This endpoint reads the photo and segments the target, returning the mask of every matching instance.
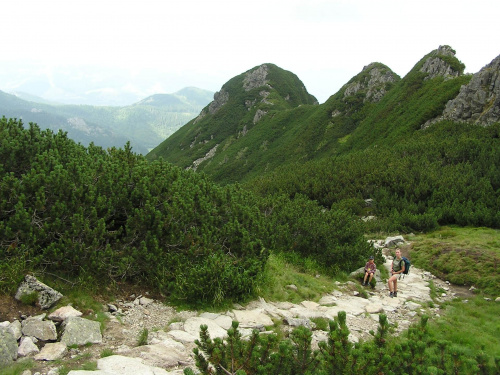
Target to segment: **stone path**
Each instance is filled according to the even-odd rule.
[[[206,324],[212,338],[225,336],[233,320],[237,320],[243,336],[249,336],[254,329],[264,332],[279,321],[283,330],[292,331],[296,326],[303,325],[313,329],[313,347],[316,348],[319,341],[326,340],[327,332],[315,329],[314,318],[334,319],[340,311],[346,311],[351,341],[367,340],[371,338],[369,331],[378,329],[379,313],[386,313],[391,324],[397,322],[396,334],[406,329],[413,322],[419,320],[419,315],[424,312],[433,316],[439,316],[439,306],[432,304],[432,309],[427,302],[431,301],[428,283],[432,278],[436,286],[449,291],[449,286],[429,273],[412,266],[410,274],[398,282],[398,297],[390,299],[386,283],[378,282],[375,288],[365,287],[368,298],[363,298],[360,284],[350,281],[346,283],[336,283],[338,288],[323,296],[319,302],[305,301],[298,304],[287,302],[270,302],[260,298],[244,307],[237,305],[231,310],[219,313],[199,313],[192,311],[177,312],[171,307],[148,298],[140,296],[128,301],[117,301],[112,305],[108,305],[112,312],[103,335],[102,344],[94,345],[89,348],[71,349],[62,360],[74,358],[86,353],[97,360],[98,371],[70,371],[68,375],[103,375],[152,374],[157,375],[182,374],[185,367],[195,368],[192,351],[195,346],[194,342],[199,336],[199,328],[201,324]],[[144,328],[149,331],[147,345],[137,346],[137,339]],[[56,366],[51,370],[50,362],[39,375],[54,375]],[[104,358],[98,358],[105,348],[115,354]],[[442,301],[453,298],[453,293],[448,292],[437,299]],[[386,267],[390,267],[392,259],[386,255]]]

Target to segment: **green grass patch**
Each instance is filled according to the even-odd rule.
[[[31,359],[20,359],[22,360],[18,360],[11,365],[8,366],[4,368],[0,368],[0,375],[21,375],[25,370],[29,370],[34,367],[34,361]]]
[[[20,299],[23,304],[30,305],[34,306],[38,300],[38,292],[34,291],[30,293],[28,293],[22,294],[20,298]]]
[[[335,284],[333,279],[321,273],[319,265],[314,265],[312,260],[303,263],[306,269],[293,264],[282,254],[272,253],[269,257],[263,277],[259,285],[258,294],[266,300],[271,301],[288,301],[294,303],[299,303],[305,300],[317,301],[325,294],[335,290]],[[297,290],[291,288],[290,285],[295,285]]]
[[[483,294],[498,296],[500,292],[500,230],[478,227],[450,227],[441,228],[430,233],[415,236],[413,247],[410,254],[412,261],[417,267],[425,269],[439,277],[457,285],[476,286]]]
[[[436,338],[449,341],[462,347],[472,355],[482,350],[490,359],[493,365],[493,357],[500,357],[500,321],[498,318],[500,315],[500,304],[493,301],[486,301],[482,296],[477,296],[467,301],[459,299],[455,300],[444,305],[444,314],[438,319],[430,322],[430,327]]]
[[[137,341],[137,346],[140,346],[147,345],[148,341],[149,331],[147,328],[144,328],[139,334]]]
[[[100,357],[103,358],[108,357],[114,355],[114,353],[112,349],[108,348],[101,350]]]

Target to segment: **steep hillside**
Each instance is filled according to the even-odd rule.
[[[67,132],[70,138],[87,146],[90,142],[103,147],[122,147],[128,140],[136,152],[145,154],[154,147],[188,121],[197,115],[202,108],[211,100],[212,92],[195,88],[186,88],[174,94],[160,94],[149,97],[133,105],[121,107],[113,107],[82,105],[60,105],[27,101],[12,95],[0,92],[0,116],[22,119],[26,123],[32,122],[36,123],[41,127],[56,131],[60,129]]]
[[[208,106],[203,109],[198,117],[187,124],[157,147],[148,156],[149,160],[161,157],[183,167],[189,167],[200,170],[204,170],[208,164],[201,161],[209,159],[215,154],[219,154],[233,143],[251,133],[266,119],[300,106],[317,104],[317,100],[309,94],[303,84],[297,76],[272,64],[263,64],[235,77],[222,86],[221,90],[214,95],[214,99]]]
[[[154,159],[162,156],[167,160],[183,167],[189,167],[203,171],[213,176],[218,182],[227,183],[244,180],[284,164],[332,154],[339,144],[338,140],[354,129],[361,118],[367,113],[368,109],[381,99],[399,78],[385,64],[373,63],[363,69],[361,73],[352,79],[335,95],[322,105],[308,105],[311,101],[294,101],[289,89],[282,92],[269,92],[264,89],[269,83],[259,78],[263,70],[263,66],[255,68],[229,81],[216,96],[208,108],[208,113],[213,112],[214,116],[206,116],[207,107],[198,118],[185,126],[149,154],[147,158]],[[250,94],[237,96],[233,101],[224,99],[228,88],[234,85],[245,93],[245,79],[249,82],[254,82]],[[279,89],[291,86],[286,82],[291,74],[276,76],[271,86]],[[217,118],[216,112],[222,107],[229,116]],[[305,91],[302,84],[294,77],[300,93]],[[279,68],[271,66],[281,72]]]

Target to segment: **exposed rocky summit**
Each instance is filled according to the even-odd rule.
[[[457,77],[462,74],[463,68],[464,68],[463,64],[453,65],[449,62],[455,60],[455,51],[449,46],[439,46],[439,48],[431,53],[429,57],[425,61],[419,72],[428,73],[428,76],[424,79],[429,79],[434,78],[442,75],[445,79],[449,79]]]
[[[456,98],[448,102],[441,116],[435,119],[429,121],[423,126],[424,128],[432,124],[442,120],[450,120],[460,122],[466,122],[486,126],[490,125],[496,122],[500,121],[500,54],[492,62],[481,69],[478,73],[474,74],[472,78],[468,84],[461,87],[460,91]]]
[[[363,102],[378,102],[386,94],[388,89],[392,83],[396,82],[398,76],[388,68],[379,63],[371,63],[363,68],[362,72],[367,74],[362,74],[360,79],[348,84],[344,92],[344,98],[346,98],[361,93],[365,95]]]
[[[268,66],[265,64],[259,66],[255,69],[247,72],[243,80],[243,87],[245,91],[249,91],[255,88],[267,85],[269,83],[266,79],[268,72]]]

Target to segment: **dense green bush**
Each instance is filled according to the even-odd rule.
[[[269,196],[264,204],[269,230],[269,247],[285,253],[290,252],[298,253],[303,258],[313,258],[332,273],[336,273],[340,271],[351,271],[364,265],[369,255],[373,255],[374,249],[365,240],[363,236],[363,229],[360,221],[355,217],[346,211],[340,210],[327,210],[305,196],[299,194],[291,199],[285,196]]]
[[[4,289],[15,286],[25,271],[47,272],[84,282],[105,283],[116,281],[129,281],[141,283],[187,303],[219,303],[225,300],[235,300],[251,296],[267,261],[269,249],[300,254],[328,267],[332,272],[361,266],[370,251],[357,219],[344,211],[324,210],[316,203],[299,196],[291,200],[287,197],[274,196],[262,199],[236,185],[220,187],[209,180],[205,175],[183,170],[161,160],[150,162],[140,155],[133,153],[128,143],[123,149],[112,148],[107,150],[91,145],[87,148],[73,142],[62,132],[55,134],[49,130],[42,131],[33,123],[26,130],[21,122],[2,118],[0,122],[0,269],[0,288]]]
[[[130,280],[153,286],[162,292],[189,301],[219,302],[225,298],[238,298],[252,293],[255,282],[267,259],[267,253],[262,244],[263,230],[263,218],[251,195],[235,187],[221,188],[208,181],[206,177],[185,171],[161,161],[151,163],[133,152],[127,144],[123,150],[113,148],[106,151],[92,145],[86,148],[68,139],[64,133],[53,134],[50,130],[42,131],[34,124],[25,130],[21,122],[2,118],[0,122],[0,234],[0,259],[3,266],[12,267],[23,259],[22,268],[35,271],[41,270],[78,278],[90,277],[95,280]],[[3,283],[16,281],[9,276]]]
[[[369,230],[400,231],[424,231],[435,229],[437,225],[455,224],[500,228],[500,214],[498,210],[500,199],[500,123],[486,127],[448,122],[442,122],[416,133],[410,138],[385,147],[375,146],[335,158],[317,160],[306,163],[285,166],[275,172],[264,175],[245,186],[262,195],[280,193],[292,197],[296,194],[302,194],[335,211],[341,208],[361,216],[368,213],[380,219],[366,223]],[[363,210],[364,199],[373,198],[373,205]]]

